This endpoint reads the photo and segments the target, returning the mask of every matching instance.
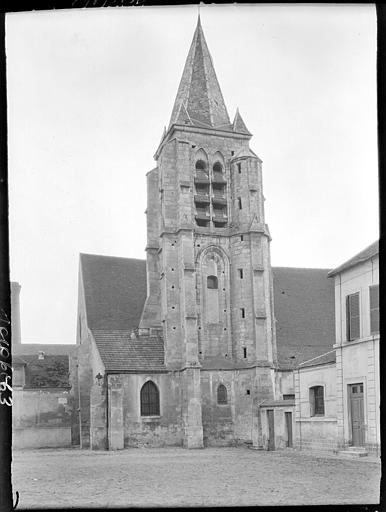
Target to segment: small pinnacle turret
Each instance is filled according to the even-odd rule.
[[[235,116],[232,127],[233,127],[233,131],[246,134],[251,135],[251,134],[247,128],[239,112],[239,109],[237,108]]]

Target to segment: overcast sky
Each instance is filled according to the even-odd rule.
[[[79,252],[145,259],[146,231],[146,173],[155,166],[153,156],[169,118],[197,21],[197,6],[168,7],[108,8],[8,14],[6,29],[10,203],[11,279],[21,284],[21,304],[22,338],[23,342],[70,343],[75,341]],[[378,239],[378,184],[376,116],[376,24],[374,5],[254,5],[201,6],[201,22],[228,110],[232,120],[237,106],[252,135],[251,147],[262,160],[266,215],[272,236],[271,249],[272,266],[333,268]]]

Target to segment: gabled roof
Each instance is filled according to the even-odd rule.
[[[277,350],[279,366],[283,369],[289,369],[297,367],[299,363],[320,355],[332,349],[335,337],[334,283],[327,278],[328,269],[291,268],[281,267],[273,267],[274,309],[276,321],[276,330]]]
[[[138,326],[146,295],[146,264],[144,260],[85,254],[80,254],[80,263],[83,281],[88,328],[102,330],[129,330]]]
[[[200,17],[198,17],[197,25],[182,75],[171,117],[169,127],[173,124],[178,123],[182,119],[185,121],[191,120],[192,124],[203,127],[209,127],[213,128],[218,127],[231,131],[232,127],[213,65],[212,59],[207,46],[200,21]]]
[[[130,339],[130,331],[139,325],[142,310],[146,295],[146,261],[93,255],[81,255],[81,261],[85,290],[87,317],[103,362],[110,371],[118,371],[163,370],[163,341],[156,338]],[[332,349],[335,337],[334,302],[334,283],[327,278],[328,269],[309,269],[273,267],[274,300],[278,361],[281,369],[292,369],[298,367],[299,363],[323,354]],[[204,367],[216,364],[226,368],[229,361],[220,361],[208,360]]]
[[[379,253],[379,241],[376,241],[369,246],[341,265],[334,269],[329,272],[328,277],[332,277],[341,272],[347,270],[352,267],[368,260],[375,256]]]

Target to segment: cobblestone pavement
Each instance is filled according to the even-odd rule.
[[[83,507],[180,506],[201,506],[274,505],[379,503],[380,462],[371,458],[349,459],[291,451],[262,452],[243,448],[210,448],[189,451],[181,448],[170,448],[158,449],[134,448],[116,452],[102,452],[80,451],[76,449],[49,449],[13,451],[13,491],[19,490],[20,496],[19,508]]]

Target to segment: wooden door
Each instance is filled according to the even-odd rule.
[[[365,433],[364,410],[363,383],[356,384],[349,385],[350,412],[351,416],[352,446],[363,446],[365,442]]]
[[[291,447],[293,446],[292,431],[292,413],[290,412],[285,412],[286,427],[287,433],[287,447]]]
[[[275,450],[275,443],[274,424],[274,411],[272,410],[267,410],[268,430],[268,450]]]

